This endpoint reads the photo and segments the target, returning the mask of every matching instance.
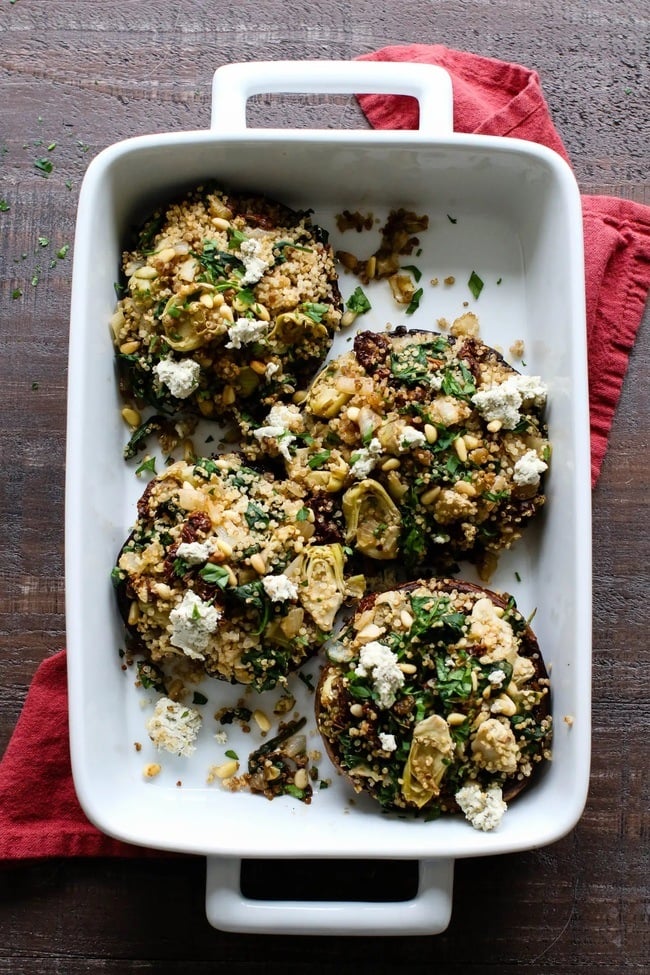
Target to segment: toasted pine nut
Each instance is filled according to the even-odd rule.
[[[302,404],[307,399],[308,395],[307,391],[298,391],[292,395],[292,402],[297,405]]]
[[[476,449],[481,443],[480,439],[470,434],[464,434],[464,440],[467,448],[470,450]]]
[[[268,322],[270,321],[270,314],[267,308],[263,304],[259,303],[255,303],[252,307],[253,312],[257,318],[263,321]]]
[[[476,496],[476,490],[473,484],[467,481],[459,480],[454,484],[454,490],[458,493],[466,496],[467,497],[472,497]]]
[[[441,492],[441,486],[435,486],[421,495],[420,499],[421,503],[427,506],[433,504],[438,497]]]
[[[355,717],[362,717],[363,713],[363,706],[359,703],[353,703],[349,709],[351,714]]]
[[[375,255],[373,255],[366,261],[366,273],[369,279],[374,278],[376,273],[377,261]]]
[[[214,217],[210,220],[212,224],[216,230],[224,231],[228,231],[230,227],[229,221],[222,217]]]
[[[250,564],[253,569],[260,575],[264,575],[266,572],[266,565],[264,560],[260,553],[254,553],[250,558]]]
[[[215,546],[224,556],[228,558],[232,556],[233,552],[233,548],[228,542],[220,538],[216,540]]]
[[[407,610],[403,609],[400,614],[400,620],[402,624],[406,629],[410,629],[414,621],[412,616]]]
[[[239,769],[239,762],[233,759],[225,762],[220,765],[214,767],[214,773],[221,779],[231,778]]]
[[[135,340],[131,340],[123,343],[120,347],[120,353],[127,355],[135,353],[139,349],[140,345],[139,341]]]
[[[135,428],[139,426],[141,422],[141,416],[138,411],[130,407],[124,407],[121,412],[122,418],[128,426]]]
[[[406,663],[399,663],[398,666],[401,671],[406,674],[413,674],[417,672],[417,668],[414,664]]]
[[[161,772],[162,768],[160,764],[156,763],[152,763],[145,766],[143,770],[143,774],[145,778],[154,778]]]
[[[351,310],[346,310],[343,315],[341,319],[341,326],[345,328],[351,326],[357,318],[358,313]]]
[[[271,724],[268,718],[264,712],[258,709],[253,712],[253,717],[262,733],[266,733],[270,730]]]
[[[354,406],[348,408],[346,412],[346,417],[352,422],[357,422],[359,418],[360,412],[360,408]]]
[[[227,322],[231,324],[234,322],[234,317],[232,309],[229,305],[224,302],[224,304],[220,306],[220,314],[222,319]]]
[[[451,712],[446,718],[448,725],[453,726],[451,727],[457,726],[465,722],[466,718],[464,714],[457,712]]]
[[[199,301],[202,304],[208,309],[212,309],[214,304],[214,300],[211,294],[205,293],[200,296]]]
[[[424,429],[425,436],[428,443],[432,444],[436,442],[438,435],[437,429],[434,425],[430,424],[425,424]]]
[[[157,259],[163,263],[167,263],[172,260],[176,257],[176,250],[172,247],[167,247],[160,251],[155,255]]]
[[[496,419],[489,422],[487,425],[487,430],[493,433],[497,433],[502,427],[502,421]]]
[[[267,364],[262,362],[258,360],[251,360],[249,364],[252,371],[259,375],[264,375],[266,371]]]
[[[233,386],[228,385],[224,387],[222,395],[222,401],[225,406],[231,405],[235,402],[236,396],[235,390]]]
[[[384,629],[373,623],[368,623],[357,635],[357,642],[366,644],[365,643],[376,640],[384,633]]]
[[[399,459],[395,458],[390,458],[381,465],[381,471],[387,472],[398,469],[400,467],[400,463]]]
[[[298,770],[295,774],[294,779],[294,785],[299,789],[305,789],[308,784],[308,772],[303,768]]]
[[[408,486],[403,483],[397,475],[395,471],[390,471],[387,476],[387,484],[388,492],[394,501],[401,501],[408,490]]]
[[[144,280],[152,280],[158,276],[156,269],[148,265],[145,265],[135,271],[133,277],[135,277]]]
[[[467,448],[463,437],[459,435],[454,441],[454,448],[456,453],[458,457],[461,462],[466,462],[468,456],[467,452]]]
[[[137,622],[140,617],[140,612],[139,605],[137,600],[133,600],[130,605],[129,609],[128,618],[128,624],[132,626]]]

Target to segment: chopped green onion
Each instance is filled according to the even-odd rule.
[[[412,274],[416,283],[418,283],[422,277],[422,273],[420,269],[413,265],[407,265],[402,267],[402,270],[410,271]]]
[[[419,308],[420,302],[423,295],[423,289],[419,288],[413,295],[411,300],[406,310],[406,314],[411,315]]]

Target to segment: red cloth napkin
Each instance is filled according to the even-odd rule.
[[[109,839],[92,826],[85,817],[75,797],[69,760],[65,650],[41,663],[30,689],[22,715],[0,766],[0,859],[7,861],[50,856],[139,855],[150,852]],[[592,464],[592,483],[598,476],[628,360],[650,288],[650,208],[615,198],[583,196],[589,356]],[[550,117],[537,74],[524,67],[447,49],[442,46],[412,45],[386,48],[363,57],[374,60],[404,60],[439,64],[450,72],[454,91],[454,126],[457,131],[517,137],[546,144],[567,159],[566,151]],[[370,122],[377,127],[402,129],[417,128],[417,108],[413,100],[394,96],[363,96],[358,99]]]

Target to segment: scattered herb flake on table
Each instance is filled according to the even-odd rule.
[[[3,198],[1,199],[0,200],[0,212],[8,212],[10,209],[10,205],[7,201],[7,200]]]
[[[34,161],[34,167],[45,176],[47,176],[52,172],[54,167],[52,162],[46,157],[42,157]]]

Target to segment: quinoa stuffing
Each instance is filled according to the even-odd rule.
[[[134,247],[123,254],[119,299],[111,323],[122,391],[129,404],[148,404],[163,412],[177,414],[185,411],[213,419],[236,414],[238,409],[268,408],[279,399],[288,397],[313,374],[324,359],[343,315],[333,256],[325,231],[311,223],[308,212],[299,213],[266,198],[226,192],[213,186],[203,186],[154,213],[141,228]]]
[[[303,489],[289,481],[281,481],[246,466],[237,455],[224,455],[214,460],[203,457],[194,464],[177,461],[150,482],[138,504],[138,519],[119,556],[113,575],[121,611],[136,647],[153,664],[164,669],[181,658],[201,673],[264,690],[286,682],[286,675],[313,654],[331,632],[335,616],[345,601],[363,594],[364,577],[346,575],[347,554],[340,543],[322,543],[316,519]]]
[[[359,332],[352,350],[329,362],[309,387],[303,404],[276,426],[272,421],[249,436],[245,449],[251,457],[264,455],[282,458],[288,478],[306,490],[339,496],[345,520],[345,541],[357,554],[379,561],[399,559],[409,573],[450,571],[461,558],[476,563],[483,579],[490,578],[499,552],[510,547],[544,503],[542,479],[551,455],[543,415],[547,392],[540,378],[518,374],[500,355],[476,337],[475,316],[467,315],[452,335],[398,328],[392,333]]]
[[[486,831],[497,827],[508,803],[528,785],[536,768],[550,757],[551,729],[548,679],[535,636],[511,598],[467,583],[441,579],[433,581],[419,581],[363,598],[348,626],[332,641],[317,690],[316,703],[317,722],[332,761],[348,777],[355,791],[368,793],[387,810],[408,811],[431,818],[463,811],[473,826]]]

